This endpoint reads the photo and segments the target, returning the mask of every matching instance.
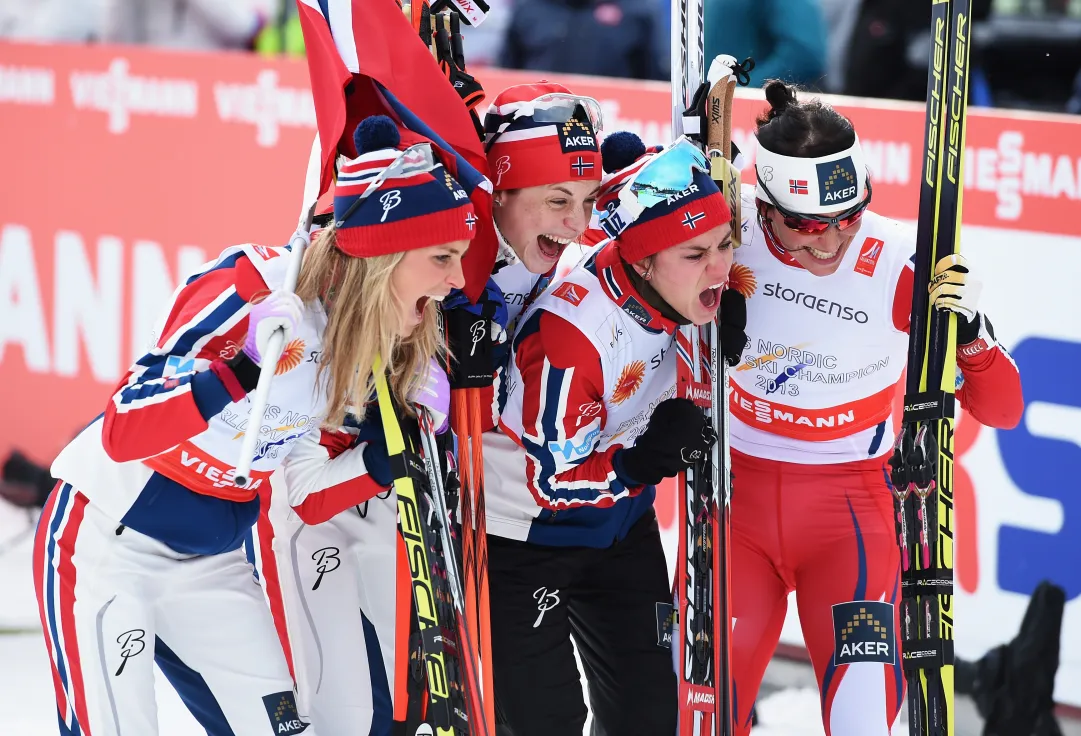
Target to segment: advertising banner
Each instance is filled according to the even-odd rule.
[[[167,52],[137,48],[0,44],[0,408],[0,460],[15,448],[47,463],[79,429],[99,414],[133,358],[141,354],[164,305],[182,277],[232,243],[282,244],[291,236],[299,214],[304,170],[316,126],[305,63],[246,55]],[[1048,577],[1066,588],[1068,597],[1056,699],[1081,706],[1081,531],[1081,382],[1071,376],[1081,357],[1081,119],[972,109],[966,143],[963,247],[985,284],[981,305],[1022,371],[1026,412],[1018,429],[998,432],[961,416],[956,440],[958,652],[972,658],[1014,636],[1034,585]],[[922,171],[923,105],[888,101],[830,98],[855,123],[872,169],[875,211],[902,220],[914,220]],[[606,131],[633,129],[650,144],[669,140],[669,92],[666,84],[556,75],[546,76],[601,101]],[[766,109],[760,90],[740,90],[735,107],[734,140],[752,162],[754,119]],[[536,81],[538,74],[478,68],[477,76],[491,97],[508,84]],[[659,494],[658,511],[671,543],[675,500],[670,486]],[[798,622],[791,610],[784,641],[800,644]]]

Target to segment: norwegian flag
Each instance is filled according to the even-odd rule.
[[[808,180],[800,180],[790,179],[789,183],[790,185],[790,193],[796,195],[805,195],[809,193],[808,184]]]
[[[474,302],[481,294],[494,264],[498,247],[492,217],[492,185],[488,178],[485,153],[465,105],[394,0],[297,0],[300,22],[304,36],[320,144],[320,196],[329,191],[334,181],[336,155],[357,156],[352,134],[362,118],[384,113],[396,119],[403,127],[433,142],[446,153],[443,163],[468,194],[479,219],[478,232],[463,262],[466,280],[465,294]]]

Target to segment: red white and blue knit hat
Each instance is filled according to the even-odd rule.
[[[510,190],[580,180],[600,181],[602,176],[600,151],[597,136],[600,125],[600,107],[593,98],[575,96],[564,86],[542,80],[536,83],[511,86],[502,91],[490,105],[484,120],[487,156],[495,191]]]
[[[633,263],[690,240],[698,235],[731,222],[731,213],[720,189],[707,173],[694,168],[690,185],[678,194],[645,208],[638,217],[625,225],[615,237],[620,253],[626,262]],[[614,212],[618,208],[620,191],[636,172],[661,151],[655,148],[648,152],[638,136],[629,132],[616,132],[607,137],[602,148],[605,172],[610,174],[604,184],[596,205],[597,212],[603,218],[606,212]]]
[[[382,115],[365,118],[356,129],[354,139],[359,155],[340,166],[334,189],[334,214],[336,230],[336,247],[352,257],[369,257],[405,251],[473,238],[476,233],[477,218],[467,193],[439,161],[435,148],[428,141],[411,134],[410,146],[403,145],[401,133],[391,118]],[[386,177],[365,198],[361,197],[380,176]]]

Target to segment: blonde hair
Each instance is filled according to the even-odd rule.
[[[326,376],[328,395],[325,426],[339,427],[350,407],[366,407],[374,393],[373,363],[377,355],[381,356],[392,395],[404,411],[412,412],[409,399],[426,377],[429,360],[441,353],[436,304],[430,302],[425,305],[422,321],[404,341],[400,336],[400,315],[398,298],[393,291],[391,276],[404,257],[404,252],[370,257],[351,257],[335,247],[335,230],[333,225],[320,232],[304,254],[296,291],[299,298],[306,303],[322,301],[329,319],[323,335],[323,354],[317,374],[320,384]]]

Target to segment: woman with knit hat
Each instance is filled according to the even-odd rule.
[[[699,152],[685,140],[650,156],[634,134],[612,134],[603,145],[605,170],[614,173],[601,193],[597,209],[620,223],[613,238],[538,298],[521,318],[506,373],[507,388],[500,419],[502,433],[486,439],[486,496],[494,673],[497,705],[516,736],[581,733],[587,716],[571,640],[576,644],[588,681],[595,733],[674,734],[677,690],[668,635],[671,588],[653,505],[656,484],[689,466],[690,456],[707,451],[715,439],[701,411],[688,400],[674,398],[676,379],[675,330],[682,324],[706,324],[716,317],[732,260],[732,214]],[[649,197],[650,180],[663,180],[667,195]]]
[[[598,138],[602,123],[599,104],[592,98],[575,95],[563,85],[543,81],[508,87],[495,97],[484,118],[485,146],[494,189],[493,215],[500,246],[490,282],[478,304],[472,306],[464,296],[457,293],[444,302],[444,310],[462,310],[479,315],[485,308],[499,328],[492,331],[493,340],[503,341],[513,330],[520,314],[548,286],[563,251],[586,231],[602,177]],[[506,349],[495,351],[493,370],[500,368]],[[458,355],[459,360],[466,360],[468,355]]]
[[[358,393],[342,417],[300,440],[272,479],[274,493],[264,493],[263,510],[255,527],[254,562],[295,680],[299,710],[320,732],[332,734],[391,734],[395,721],[421,724],[423,697],[408,697],[424,690],[423,672],[409,670],[410,620],[413,612],[408,565],[397,527],[397,505],[382,427],[374,404],[364,409],[371,393]],[[438,162],[437,149],[408,131],[397,129],[388,117],[374,117],[363,122],[357,136],[358,158],[340,165],[334,192],[334,223],[322,238],[390,249],[397,243],[429,243],[476,232],[476,220],[465,193]],[[420,376],[427,381],[408,395],[431,410],[441,434],[449,411],[449,385],[442,357]],[[384,171],[388,161],[414,162],[418,168],[404,177],[391,173],[365,201],[357,198]],[[392,316],[378,312],[379,302],[368,304],[349,328],[358,335]],[[414,313],[423,320],[424,340],[438,340],[432,305],[426,299]],[[439,268],[457,270],[458,260],[443,258]],[[463,281],[460,270],[446,286],[461,289]],[[426,293],[439,301],[452,290],[448,288]],[[398,273],[413,279],[416,273],[383,271],[382,279]],[[425,345],[426,354],[435,354],[435,342]]]
[[[384,491],[390,479],[374,469],[387,464],[376,443],[337,431],[349,407],[362,406],[371,392],[373,359],[382,355],[393,393],[404,407],[419,401],[445,413],[446,398],[423,390],[440,377],[432,365],[438,343],[434,300],[462,286],[461,258],[474,234],[475,216],[467,196],[421,140],[403,151],[395,126],[386,118],[364,121],[356,135],[360,156],[345,166],[337,184],[334,225],[324,230],[305,254],[295,295],[284,290],[288,248],[247,245],[230,248],[183,283],[174,295],[153,348],[136,361],[99,416],[58,457],[51,470],[60,481],[43,513],[35,545],[34,574],[42,623],[53,672],[61,733],[156,734],[153,664],[163,670],[201,725],[210,733],[314,734],[318,728],[300,718],[289,669],[240,544],[259,513],[259,495],[282,462],[311,464],[322,447],[324,463],[339,472],[337,483],[290,484],[289,504],[307,519],[329,518]],[[236,488],[231,476],[269,336],[281,327],[286,334],[248,487]]]

